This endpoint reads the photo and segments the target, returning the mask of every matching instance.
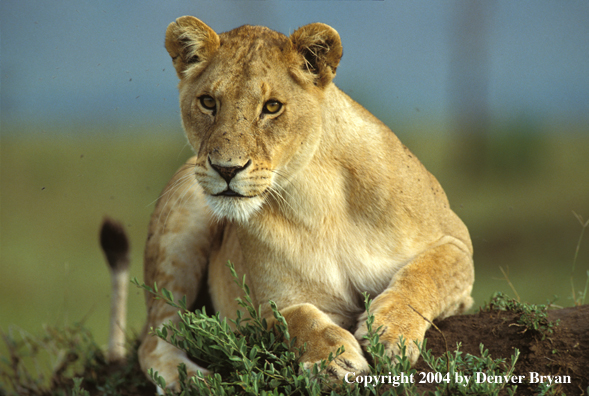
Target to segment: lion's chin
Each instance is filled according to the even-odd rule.
[[[258,196],[252,197],[239,197],[217,196],[206,195],[206,199],[207,203],[212,210],[214,215],[220,220],[227,220],[242,223],[246,223],[252,215],[260,209],[263,203],[263,198]]]

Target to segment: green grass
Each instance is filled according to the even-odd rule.
[[[326,367],[346,350],[342,347],[308,370],[296,358],[307,346],[294,347],[295,341],[289,333],[288,325],[274,303],[269,302],[277,322],[271,330],[260,314],[261,308],[253,305],[245,278],[239,279],[230,262],[230,269],[238,285],[242,288],[244,297],[238,300],[241,310],[232,322],[235,327],[234,332],[226,319],[221,320],[218,314],[209,317],[203,310],[188,311],[185,298],[175,302],[170,292],[147,286],[134,279],[133,283],[178,309],[181,313],[177,326],[170,322],[157,331],[157,336],[166,339],[192,357],[206,363],[213,374],[205,379],[199,372],[196,377],[188,379],[185,365],[179,365],[179,377],[183,395],[305,395],[314,396],[327,395],[370,396],[420,395],[425,394],[417,383],[430,383],[435,390],[426,394],[497,395],[504,390],[509,395],[515,395],[516,385],[480,383],[470,380],[473,374],[483,372],[489,376],[512,376],[520,352],[516,348],[510,359],[493,359],[483,345],[480,345],[480,357],[463,353],[458,345],[439,358],[433,356],[424,343],[418,346],[425,362],[432,371],[420,373],[410,367],[405,341],[401,339],[400,356],[390,357],[378,339],[383,327],[373,328],[374,317],[371,313],[371,300],[365,295],[365,306],[368,313],[366,351],[369,364],[369,376],[347,377],[341,381],[330,378]],[[60,331],[48,327],[40,338],[6,336],[12,359],[0,359],[0,379],[5,380],[6,387],[0,386],[0,394],[20,394],[24,391],[31,395],[91,395],[87,390],[106,396],[119,396],[154,393],[143,374],[139,371],[135,343],[131,348],[127,361],[115,367],[108,366],[103,353],[85,328],[79,326]],[[37,362],[39,353],[48,353],[54,360],[52,378],[42,378],[26,369],[25,360]],[[163,390],[167,383],[155,370],[149,370],[149,375]],[[502,307],[513,308],[513,301],[505,299],[493,300]],[[166,390],[165,395],[172,396],[173,392]],[[531,311],[527,306],[521,305],[527,311]]]
[[[190,154],[178,125],[154,131],[123,131],[119,134],[94,132],[86,135],[4,132],[1,143],[0,276],[0,328],[6,330],[11,324],[37,335],[45,323],[59,327],[83,320],[100,346],[106,344],[110,286],[109,274],[98,246],[98,228],[103,215],[107,214],[123,221],[129,231],[132,248],[132,275],[142,279],[142,252],[153,203],[173,172]],[[406,130],[401,138],[443,185],[455,210],[469,227],[475,248],[476,281],[473,295],[478,305],[496,291],[512,293],[499,268],[503,267],[523,301],[540,304],[558,295],[557,305],[572,306],[571,274],[577,291],[584,288],[589,266],[589,242],[581,244],[573,274],[572,265],[581,228],[572,210],[587,219],[589,215],[589,135],[542,135],[538,138],[528,137],[532,149],[523,163],[512,153],[505,158],[488,161],[479,178],[474,180],[453,161],[458,141],[444,134],[422,135]],[[130,288],[129,324],[131,331],[140,332],[145,315],[142,290]],[[512,145],[506,136],[492,143],[491,152],[499,153]],[[517,147],[527,147],[518,139]]]

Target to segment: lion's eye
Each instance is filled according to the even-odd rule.
[[[216,106],[216,104],[215,99],[210,96],[206,95],[204,95],[200,97],[200,102],[203,107],[208,110],[215,110]]]
[[[274,100],[268,100],[264,105],[263,112],[267,114],[274,114],[281,110],[283,104],[278,101]]]

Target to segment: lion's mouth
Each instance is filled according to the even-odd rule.
[[[218,197],[222,197],[243,198],[253,198],[266,195],[267,190],[264,190],[261,194],[257,194],[249,196],[243,195],[237,192],[236,192],[230,188],[228,188],[220,193],[214,194],[211,196]]]
[[[217,194],[215,194],[212,196],[219,197],[219,196],[234,197],[247,198],[247,197],[241,194],[236,192],[233,190],[229,188],[227,188],[227,189]]]
[[[244,198],[253,198],[259,195],[246,196],[234,191],[230,188],[227,188],[227,189],[221,192],[222,193],[215,194],[212,196],[219,197],[223,196],[225,197]]]

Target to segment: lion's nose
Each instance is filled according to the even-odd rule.
[[[248,160],[246,164],[242,166],[225,166],[213,164],[209,157],[209,163],[214,170],[226,181],[229,186],[230,181],[234,178],[236,174],[242,171],[251,165],[252,161]]]

